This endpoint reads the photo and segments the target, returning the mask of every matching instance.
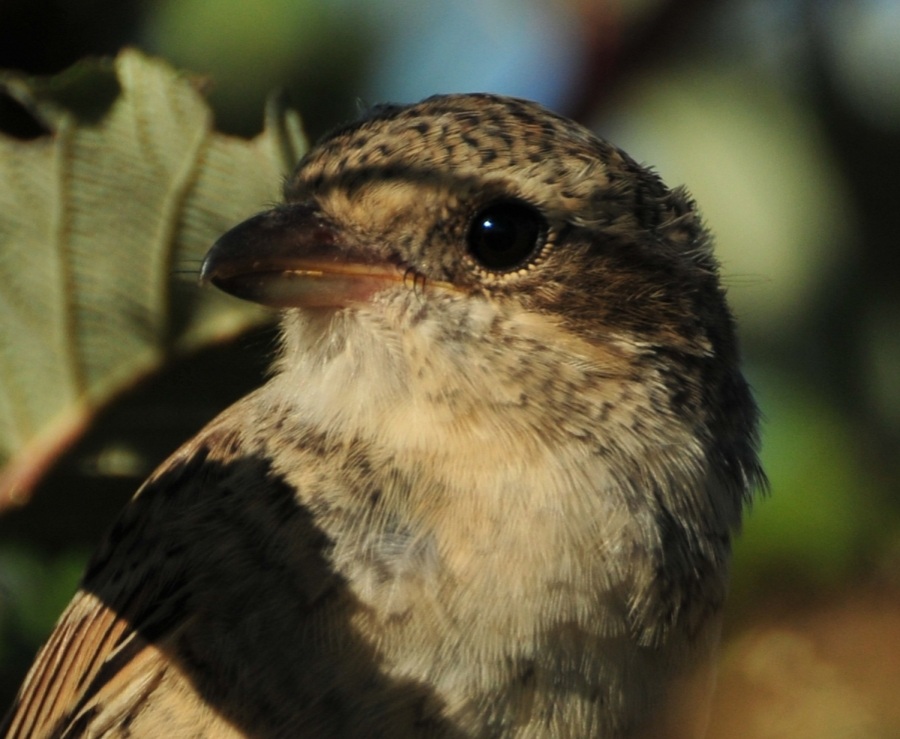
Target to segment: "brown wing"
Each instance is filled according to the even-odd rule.
[[[101,734],[114,736],[153,718],[151,735],[174,730],[183,722],[191,734],[227,735],[233,731],[200,695],[195,675],[190,675],[180,654],[182,636],[197,614],[191,603],[204,572],[204,538],[216,532],[217,498],[255,475],[265,485],[265,461],[245,455],[236,433],[229,432],[228,414],[239,411],[237,405],[163,465],[126,508],[89,564],[80,588],[36,658],[8,715],[0,725],[0,735],[10,738],[63,737]],[[228,530],[218,532],[227,539]]]
[[[323,491],[356,490],[362,482],[348,473],[351,451],[338,461],[313,432],[287,427],[269,404],[254,405],[252,396],[233,407],[166,462],[130,502],[89,564],[79,591],[36,660],[2,729],[11,737],[138,736],[453,736],[436,712],[439,704],[429,686],[383,674],[383,658],[359,627],[363,607],[332,562],[334,539],[320,527],[320,516],[354,515],[349,507],[327,504]],[[276,470],[292,469],[291,483]]]
[[[65,612],[50,639],[41,650],[21,689],[14,712],[8,717],[3,727],[7,737],[32,737],[58,735],[71,716],[73,707],[86,692],[85,687],[91,683],[105,660],[121,641],[129,625],[88,594],[79,592]]]
[[[0,733],[10,738],[59,737],[78,737],[88,733],[113,736],[138,731],[143,722],[153,720],[151,735],[158,731],[180,736],[179,727],[198,733],[222,736],[233,731],[185,685],[185,677],[168,656],[166,648],[147,642],[126,619],[104,605],[93,594],[80,591],[67,609],[25,680],[14,708],[2,726]],[[190,697],[197,704],[192,708],[185,699]]]
[[[227,736],[237,731],[223,715],[228,713],[228,697],[210,688],[217,665],[208,655],[205,662],[192,658],[191,629],[215,632],[216,606],[230,606],[248,594],[239,587],[227,589],[231,581],[253,582],[253,571],[260,563],[254,548],[279,533],[276,511],[260,522],[246,521],[246,509],[296,502],[293,492],[271,474],[269,460],[257,451],[248,451],[241,428],[265,431],[263,424],[242,423],[253,408],[252,394],[223,414],[161,466],[126,507],[90,561],[80,587],[33,664],[9,713],[0,725],[0,736],[13,738],[138,735]],[[216,591],[233,592],[231,603],[216,603]]]

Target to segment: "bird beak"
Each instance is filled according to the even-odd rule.
[[[239,298],[276,308],[303,307],[344,307],[349,304],[368,301],[375,293],[404,280],[404,270],[376,254],[348,246],[342,239],[340,229],[316,208],[305,204],[290,204],[256,215],[231,229],[215,242],[204,259],[199,279]]]

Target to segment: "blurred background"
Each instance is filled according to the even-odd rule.
[[[410,102],[440,91],[490,91],[532,98],[581,121],[640,161],[654,165],[669,185],[687,184],[715,234],[730,297],[740,321],[747,371],[765,415],[763,456],[772,488],[754,504],[738,544],[711,737],[899,737],[900,733],[900,419],[900,245],[896,230],[900,198],[900,4],[893,0],[579,0],[265,0],[0,0],[0,66],[42,75],[58,72],[85,55],[110,54],[132,45],[210,78],[218,128],[245,137],[260,131],[264,99],[273,88],[285,88],[312,139],[372,102]],[[145,475],[208,419],[261,380],[271,354],[273,330],[265,328],[176,364],[121,398],[97,419],[89,434],[55,466],[28,506],[0,517],[0,713],[8,705],[35,651],[70,597],[89,551]],[[0,129],[24,137],[34,134],[19,110],[0,98]]]

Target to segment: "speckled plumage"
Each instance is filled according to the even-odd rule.
[[[668,722],[675,688],[711,660],[726,583],[730,539],[753,487],[762,479],[756,454],[756,410],[738,365],[733,325],[704,228],[687,196],[577,125],[527,101],[484,95],[451,95],[408,106],[382,106],[326,137],[306,156],[286,186],[286,204],[233,229],[212,249],[203,276],[231,293],[284,309],[283,348],[270,381],[221,415],[163,465],[135,496],[89,565],[80,590],[39,656],[5,725],[9,736],[620,737],[687,731]],[[524,235],[535,241],[518,259],[505,247]],[[514,241],[497,240],[497,222],[514,230]]]

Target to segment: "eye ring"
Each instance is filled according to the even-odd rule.
[[[495,272],[507,272],[519,269],[540,251],[546,240],[549,227],[544,217],[537,208],[523,201],[512,199],[505,199],[493,202],[479,209],[471,219],[467,233],[466,244],[468,252],[479,266]]]

